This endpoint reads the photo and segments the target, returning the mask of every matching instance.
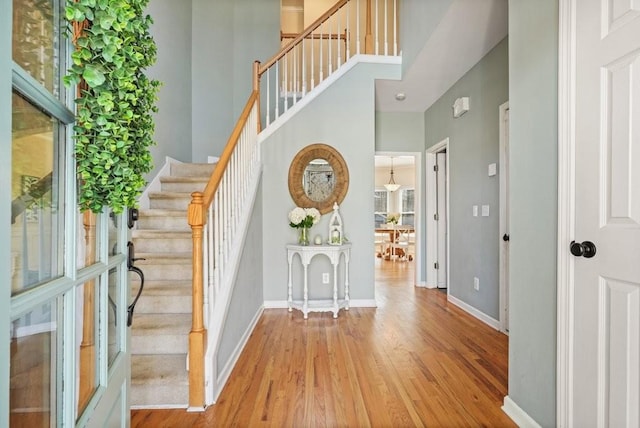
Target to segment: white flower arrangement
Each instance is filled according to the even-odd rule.
[[[396,224],[399,222],[400,218],[400,213],[388,213],[387,216],[387,223],[391,223]]]
[[[320,219],[321,215],[319,211],[315,208],[305,208],[297,207],[290,211],[288,217],[289,221],[289,225],[293,228],[309,228],[317,223]]]

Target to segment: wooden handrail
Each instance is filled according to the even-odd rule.
[[[259,68],[259,77],[269,68],[283,57],[290,51],[301,41],[304,39],[341,8],[351,0],[339,0],[338,2],[312,23],[308,26],[306,30],[299,34],[298,36],[285,46],[276,54]]]
[[[205,211],[210,206],[223,174],[226,169],[232,154],[237,144],[244,125],[248,119],[254,104],[258,100],[259,96],[258,91],[253,90],[234,128],[211,176],[203,192],[203,204]]]

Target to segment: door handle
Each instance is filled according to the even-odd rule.
[[[507,242],[510,241],[510,235],[505,233],[502,238],[503,240],[503,241]]]
[[[595,256],[596,252],[596,247],[594,243],[590,241],[584,241],[581,243],[575,242],[577,241],[572,241],[570,245],[570,250],[571,254],[577,257],[591,258]]]
[[[135,261],[140,260],[146,260],[143,258],[135,258],[135,254],[134,245],[130,240],[127,244],[128,254],[127,265],[128,271],[136,273],[140,279],[140,286],[136,296],[127,309],[127,325],[129,328],[132,324],[133,315],[136,304],[142,293],[144,286],[144,274],[141,269],[140,269],[134,265]]]

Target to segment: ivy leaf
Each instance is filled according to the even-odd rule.
[[[92,89],[104,83],[105,81],[105,77],[103,73],[99,70],[93,66],[87,65],[82,75],[83,78]]]

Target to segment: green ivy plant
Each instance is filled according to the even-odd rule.
[[[143,175],[152,170],[153,164],[149,149],[153,142],[154,125],[152,113],[157,111],[156,103],[159,82],[148,78],[143,71],[156,62],[157,49],[149,30],[152,20],[150,16],[143,14],[149,0],[67,0],[65,15],[74,30],[73,38],[76,49],[71,56],[73,62],[64,81],[67,86],[79,85],[79,96],[77,100],[76,124],[74,128],[75,153],[79,183],[79,203],[81,211],[90,210],[99,214],[106,205],[118,214],[125,208],[136,206],[138,197],[146,183]]]

